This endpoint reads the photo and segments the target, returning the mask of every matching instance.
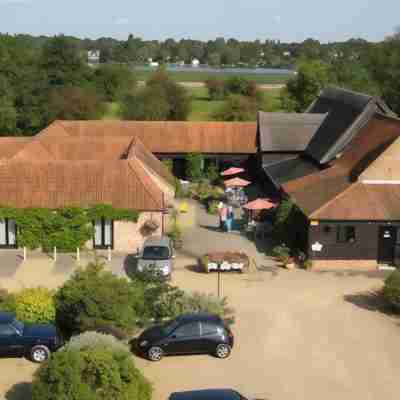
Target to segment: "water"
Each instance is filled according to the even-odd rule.
[[[197,72],[215,74],[246,74],[269,75],[294,75],[296,71],[288,69],[268,68],[214,68],[207,65],[200,65],[196,67],[188,65],[182,66],[175,64],[169,64],[166,66],[166,70],[172,72]],[[156,70],[158,67],[142,66],[135,66],[135,69],[140,70],[149,71]]]

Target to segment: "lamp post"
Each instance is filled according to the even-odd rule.
[[[222,284],[221,279],[221,263],[218,263],[217,274],[217,290],[218,298],[222,297],[221,296],[221,288]]]

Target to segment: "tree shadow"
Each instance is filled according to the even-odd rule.
[[[398,315],[392,305],[389,304],[381,295],[380,291],[376,290],[377,291],[370,291],[347,295],[344,296],[344,300],[361,308],[369,311],[378,312],[391,316],[395,316]]]
[[[193,264],[185,266],[185,269],[191,272],[200,273],[204,274],[205,272],[203,268],[202,269],[201,265],[199,260],[197,264]]]
[[[6,400],[24,400],[31,399],[32,397],[32,383],[30,382],[22,382],[14,385],[6,392],[5,397]]]
[[[225,233],[225,231],[221,230],[218,226],[204,225],[199,225],[199,227],[210,231],[222,233]]]
[[[128,277],[132,277],[137,271],[138,265],[138,257],[134,254],[128,254],[125,258],[123,262],[123,267],[125,272]]]

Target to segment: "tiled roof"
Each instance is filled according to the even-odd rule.
[[[312,218],[318,215],[318,210],[322,208],[327,203],[332,201],[355,182],[360,174],[387,148],[392,144],[395,139],[400,136],[400,121],[394,118],[389,117],[376,114],[372,120],[368,123],[352,141],[346,149],[341,157],[334,161],[332,166],[320,171],[289,182],[283,185],[283,190],[292,197],[299,206],[306,214]]]
[[[321,125],[327,114],[305,113],[273,113],[259,112],[258,116],[259,122],[260,146],[262,152],[272,152],[276,151],[283,152],[289,152],[293,151],[297,152],[304,151],[312,138]]]
[[[38,207],[55,208],[76,205],[85,206],[97,203],[111,203],[114,207],[141,210],[161,210],[163,206],[163,195],[160,189],[138,163],[134,160],[103,161],[47,161],[34,163],[27,161],[10,161],[0,164],[0,204],[21,208],[32,207]]]
[[[188,153],[192,152],[238,154],[251,154],[256,153],[257,122],[179,122],[169,121],[165,122],[133,121],[58,121],[57,124],[61,125],[72,137],[84,137],[111,138],[126,136],[131,138],[138,137],[149,151],[156,154],[169,153]]]
[[[0,160],[3,159],[8,159],[12,157],[32,140],[32,138],[30,137],[0,137]]]

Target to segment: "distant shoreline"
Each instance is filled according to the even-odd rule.
[[[257,87],[261,90],[278,90],[282,89],[287,85],[282,83],[278,83],[276,84],[257,84]],[[205,82],[197,81],[198,82],[185,81],[183,82],[176,82],[178,83],[185,87],[192,88],[198,88],[205,87]],[[138,81],[139,86],[143,86],[145,83],[145,81]]]

